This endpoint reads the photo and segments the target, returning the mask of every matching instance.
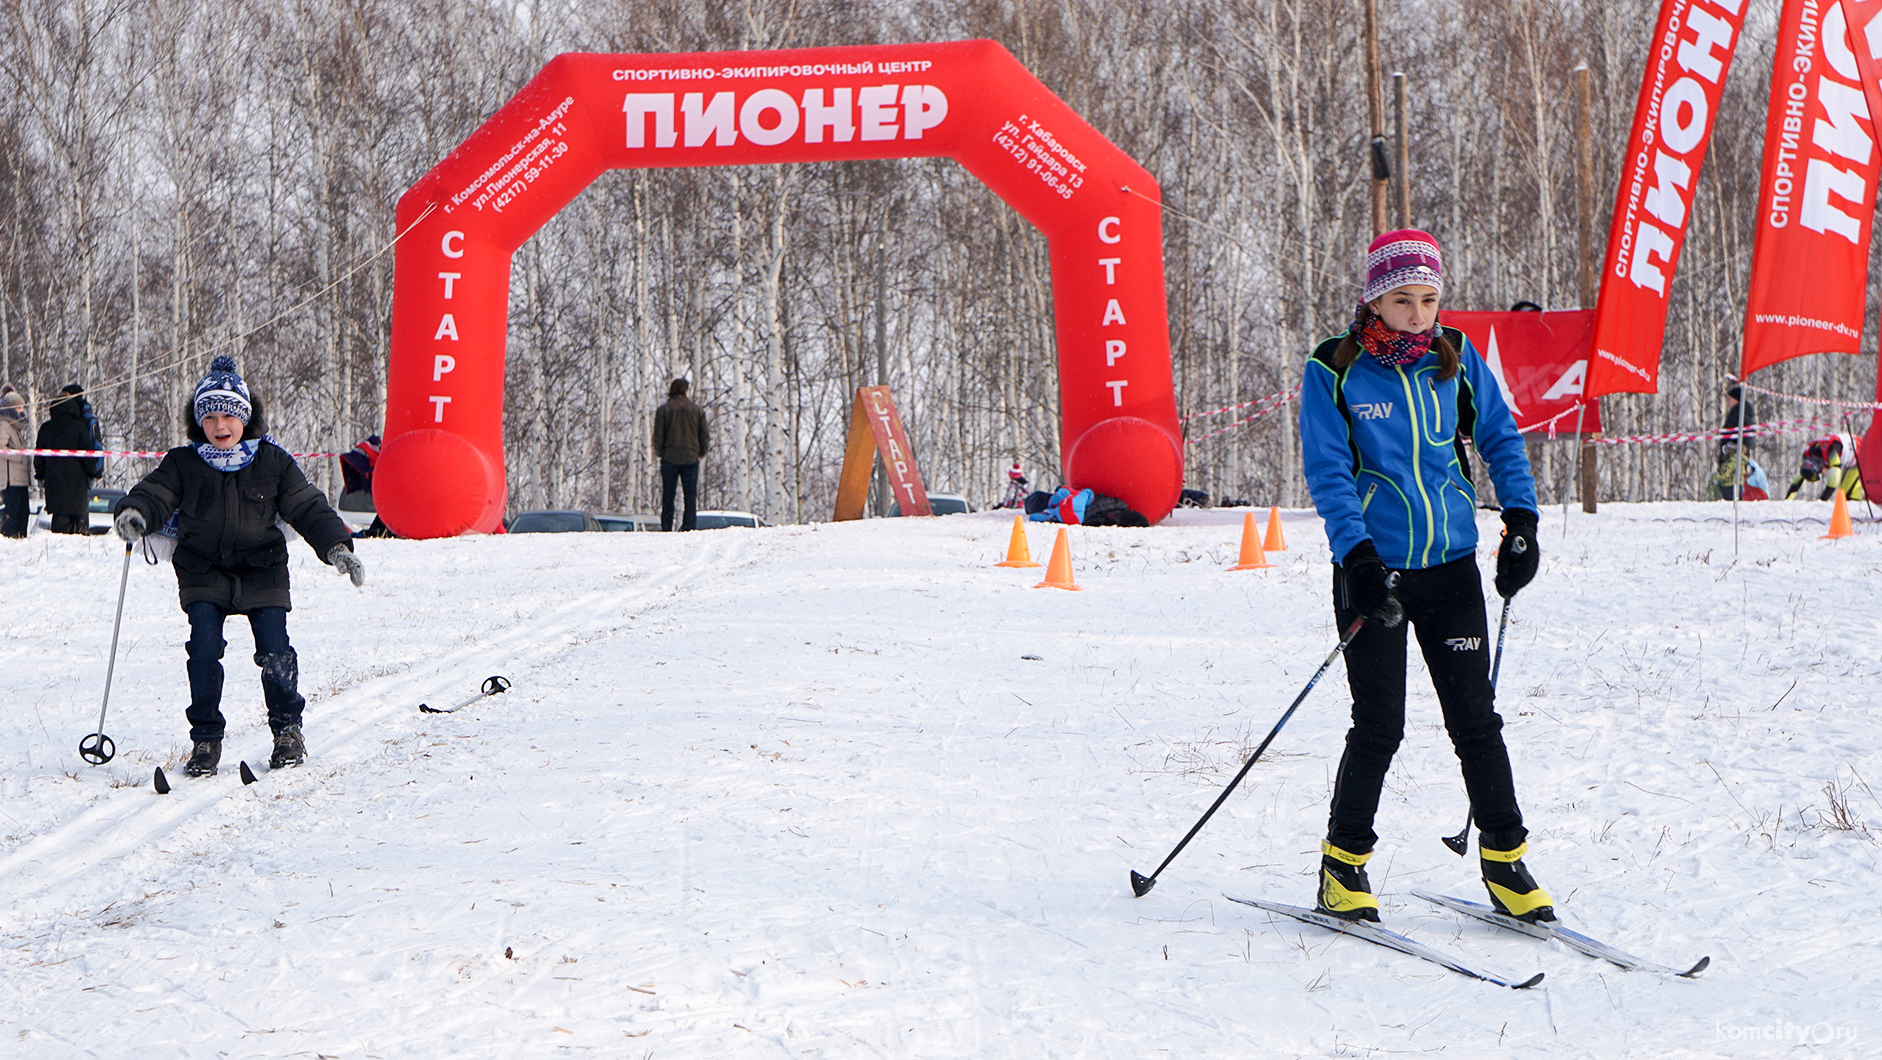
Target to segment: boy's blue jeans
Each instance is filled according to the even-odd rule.
[[[186,608],[191,630],[187,648],[191,703],[187,711],[191,741],[221,741],[227,726],[220,705],[224,679],[222,659],[226,645],[222,631],[228,614],[213,603],[195,602]],[[278,733],[288,726],[300,725],[306,700],[298,693],[298,660],[286,631],[286,608],[257,608],[247,613],[255,645],[254,663],[261,668],[262,687],[271,731]]]

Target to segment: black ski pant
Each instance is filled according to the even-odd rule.
[[[680,486],[683,493],[683,510],[678,529],[684,531],[696,530],[696,520],[699,462],[680,464],[668,462],[663,459],[661,465],[662,490],[661,527],[663,531],[674,531],[675,486]]]
[[[1353,716],[1332,795],[1327,838],[1334,845],[1357,855],[1371,852],[1378,838],[1373,828],[1386,772],[1404,734],[1408,628],[1415,632],[1457,756],[1484,847],[1509,851],[1524,841],[1527,835],[1515,797],[1512,770],[1489,678],[1490,644],[1480,576],[1474,555],[1431,568],[1401,571],[1395,592],[1405,611],[1405,623],[1390,629],[1369,621],[1345,650]],[[1344,630],[1357,616],[1346,604],[1341,567],[1334,564],[1334,597],[1337,626]]]
[[[221,741],[226,725],[220,705],[225,675],[221,661],[227,645],[222,633],[228,613],[213,603],[199,601],[186,607],[191,629],[187,650],[191,703],[186,712],[192,741]],[[256,649],[253,661],[261,668],[262,689],[271,731],[278,733],[288,726],[301,724],[305,701],[298,691],[298,658],[288,639],[285,608],[256,608],[247,614]]]

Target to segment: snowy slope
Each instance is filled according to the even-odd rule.
[[[85,766],[75,747],[96,722],[123,551],[107,539],[0,541],[6,636],[0,650],[0,1052],[9,1057],[949,1057],[1336,1056],[1709,1057],[1882,1055],[1882,939],[1874,888],[1882,831],[1882,525],[1824,542],[1825,504],[1748,504],[1736,563],[1725,504],[1608,505],[1598,516],[1543,514],[1543,574],[1514,606],[1501,697],[1538,872],[1571,923],[1624,949],[1672,963],[1714,957],[1697,982],[1629,972],[1424,907],[1414,886],[1481,898],[1472,869],[1437,841],[1461,825],[1466,802],[1427,682],[1416,673],[1408,737],[1388,781],[1373,876],[1389,921],[1419,939],[1509,973],[1547,972],[1541,988],[1517,994],[1225,901],[1224,892],[1307,904],[1346,701],[1338,663],[1225,807],[1142,900],[1130,896],[1128,871],[1155,869],[1333,647],[1324,541],[1311,512],[1286,513],[1290,547],[1273,570],[1233,573],[1241,513],[1180,511],[1158,529],[1073,529],[1077,593],[1033,589],[1041,571],[1000,569],[1011,521],[994,514],[678,535],[551,535],[361,544],[370,581],[356,591],[296,545],[294,635],[309,696],[309,765],[241,786],[233,761],[265,762],[268,742],[245,624],[230,622],[227,771],[207,781],[182,779],[185,626],[168,569],[133,566],[110,717],[117,760]],[[416,711],[463,700],[491,673],[515,688],[454,715]],[[148,783],[154,765],[170,768],[177,791],[159,798]],[[1032,528],[1033,557],[1045,560],[1052,533]]]

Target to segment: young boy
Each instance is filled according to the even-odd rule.
[[[306,757],[301,725],[305,701],[298,691],[298,664],[285,627],[290,606],[287,543],[276,522],[284,519],[323,559],[358,586],[364,583],[363,564],[353,555],[349,530],[320,492],[307,481],[290,454],[264,434],[263,411],[227,355],[221,355],[195,389],[188,413],[188,436],[194,444],[176,447],[116,505],[115,530],[129,543],[174,519],[177,539],[172,561],[191,632],[187,647],[192,753],[184,772],[192,777],[216,774],[226,722],[219,706],[223,684],[224,622],[230,613],[248,616],[274,744],[270,768],[300,764]]]

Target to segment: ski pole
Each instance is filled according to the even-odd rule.
[[[105,764],[112,760],[115,754],[115,744],[103,731],[115,664],[115,658],[133,549],[132,543],[125,542],[124,562],[112,638],[106,679],[97,730],[83,738],[79,746],[79,753],[84,760],[95,765]]]
[[[447,708],[432,708],[422,702],[419,706],[419,711],[427,713],[449,713],[458,711],[484,698],[507,691],[512,686],[505,678],[493,675],[484,681],[480,692],[455,706]]]
[[[1499,624],[1499,630],[1490,680],[1492,691],[1496,689],[1512,597],[1505,597]],[[1463,827],[1457,835],[1441,837],[1443,843],[1460,857],[1465,855],[1468,848],[1468,834],[1474,814],[1474,807],[1468,807],[1466,821]]]
[[[1235,789],[1334,661],[1347,647],[1367,620],[1362,616],[1354,619],[1338,643],[1260,744],[1220,795],[1151,875],[1145,877],[1133,869],[1130,874],[1131,887],[1136,897],[1142,897],[1151,890],[1160,874],[1195,836]]]

